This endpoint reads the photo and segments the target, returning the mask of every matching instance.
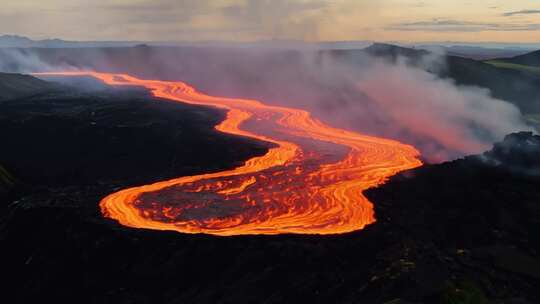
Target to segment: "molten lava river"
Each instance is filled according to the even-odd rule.
[[[234,235],[299,233],[304,234],[336,234],[358,230],[375,221],[373,206],[361,191],[379,185],[389,177],[401,171],[420,166],[419,153],[414,147],[390,140],[368,136],[329,126],[311,117],[309,112],[291,108],[272,106],[253,100],[213,97],[200,93],[184,83],[153,80],[143,80],[127,75],[90,72],[41,73],[41,75],[92,76],[110,85],[139,86],[147,88],[157,97],[184,103],[216,107],[227,111],[227,118],[215,128],[222,132],[268,142],[273,144],[265,155],[250,159],[237,168],[225,171],[177,178],[148,185],[121,190],[104,198],[100,203],[103,214],[127,226],[160,230],[173,230],[185,233],[203,233],[226,236]]]

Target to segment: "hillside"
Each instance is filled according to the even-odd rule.
[[[400,58],[407,59],[408,63],[415,64],[419,64],[423,57],[430,54],[428,51],[421,49],[416,49],[381,43],[375,43],[368,47],[363,49],[327,50],[319,52],[322,55],[328,55],[343,60],[348,63],[361,65],[365,63],[365,60],[372,60],[372,57],[381,58],[393,63],[396,63]]]
[[[540,75],[540,67],[525,65],[508,62],[497,60],[491,60],[485,62],[499,68],[513,69],[514,70],[520,71],[537,75]]]
[[[395,63],[400,58],[406,58],[409,64],[425,69],[443,78],[453,79],[459,85],[476,86],[489,89],[494,97],[508,101],[514,104],[525,114],[540,114],[540,75],[533,74],[520,70],[509,69],[497,66],[484,62],[456,56],[447,55],[441,58],[440,64],[436,69],[425,64],[425,57],[430,52],[419,49],[414,49],[385,44],[375,44],[363,50],[337,50],[331,51],[332,56],[339,58],[351,64],[362,64],[366,53]]]
[[[364,49],[364,51],[371,55],[378,57],[395,58],[399,56],[405,57],[413,59],[418,59],[424,56],[429,54],[429,52],[425,50],[408,48],[389,44],[378,43],[374,43],[374,44]]]
[[[455,80],[457,84],[483,87],[489,89],[494,97],[508,101],[516,105],[525,114],[532,114],[540,113],[540,76],[517,70],[508,69],[495,66],[482,62],[464,58],[449,56],[447,58],[447,69],[442,71],[439,76],[451,78]]]
[[[454,45],[448,46],[432,44],[425,45],[418,45],[414,47],[427,50],[436,49],[440,49],[445,51],[447,55],[467,58],[477,60],[488,60],[498,58],[508,58],[516,56],[525,54],[531,51],[529,48],[511,47],[504,47],[500,48],[479,46],[463,45]]]
[[[5,100],[24,97],[33,95],[49,91],[55,88],[56,86],[52,84],[34,77],[27,75],[4,73],[0,73],[0,101]]]
[[[0,164],[0,198],[11,190],[15,184],[15,180],[13,176],[3,167]]]
[[[539,67],[540,69],[540,50],[533,52],[518,56],[516,56],[511,58],[507,58],[493,59],[500,62],[502,62],[514,64],[525,66]]]

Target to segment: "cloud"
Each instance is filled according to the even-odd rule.
[[[378,41],[452,39],[456,37],[473,37],[465,39],[476,41],[480,39],[485,41],[502,40],[537,42],[534,31],[540,30],[540,23],[531,19],[528,24],[524,18],[516,24],[499,14],[508,11],[507,16],[526,14],[532,17],[536,10],[511,11],[507,6],[499,5],[498,19],[481,3],[462,0],[453,5],[446,1],[404,0],[400,1],[388,0],[373,1],[363,0],[117,0],[99,1],[77,0],[3,0],[0,12],[0,28],[6,33],[13,33],[38,39],[51,38],[61,38],[71,40],[195,41],[319,40],[328,41],[374,40]],[[489,31],[480,37],[460,35],[460,33]],[[510,37],[497,34],[502,31],[522,32]],[[468,22],[460,21],[466,14]],[[413,31],[425,31],[418,35]],[[519,7],[528,7],[522,2]]]
[[[378,20],[377,15],[382,4],[369,1],[345,0],[123,0],[98,1],[76,0],[49,0],[45,6],[39,0],[4,0],[3,7],[0,11],[0,28],[7,32],[38,38],[61,38],[73,40],[113,40],[178,41],[228,40],[243,41],[266,40],[343,40],[363,34],[365,25],[372,25]],[[358,20],[362,20],[363,26],[358,24]]]
[[[472,32],[495,31],[505,32],[518,31],[535,31],[540,30],[540,23],[498,23],[476,22],[453,20],[445,20],[435,19],[428,21],[408,22],[395,24],[387,27],[388,30],[407,31],[422,31],[445,32]]]
[[[177,32],[176,40],[215,40],[225,40],[229,39],[240,40],[323,40],[329,37],[339,40],[343,32],[362,32],[356,20],[363,20],[367,23],[376,16],[380,4],[362,1],[338,0],[212,0],[205,1],[193,0],[159,0],[152,2],[144,0],[136,3],[104,4],[101,8],[112,16],[117,16],[117,20],[124,21],[124,26],[140,33],[147,33],[146,36],[155,36],[159,33],[170,33],[165,36],[173,36]]]
[[[225,17],[233,20],[240,20],[246,26],[251,28],[260,33],[270,33],[271,38],[284,38],[303,37],[309,39],[317,39],[320,25],[320,18],[329,7],[329,3],[324,1],[308,1],[272,0],[249,0],[241,4],[231,5],[222,9],[222,12]]]
[[[325,10],[332,6],[332,2],[320,0],[311,1],[303,0],[209,0],[205,1],[195,0],[142,0],[137,2],[129,2],[113,1],[106,3],[94,5],[94,10],[98,12],[107,20],[112,20],[120,26],[107,28],[113,36],[115,32],[129,32],[144,36],[146,40],[162,40],[164,36],[172,40],[218,40],[231,39],[231,36],[242,37],[249,40],[254,39],[317,39],[322,17],[329,11]],[[82,9],[85,4],[79,4],[78,9]]]
[[[540,14],[540,10],[536,10],[529,9],[525,10],[523,10],[508,12],[501,15],[508,17],[510,16],[521,15],[539,14]]]

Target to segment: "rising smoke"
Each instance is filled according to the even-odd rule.
[[[356,87],[378,105],[386,120],[393,126],[399,126],[392,132],[398,132],[403,129],[414,137],[425,138],[429,140],[421,146],[426,157],[431,161],[445,160],[467,154],[479,153],[489,148],[493,142],[500,140],[507,134],[516,131],[529,129],[522,120],[520,111],[512,104],[491,97],[489,91],[483,88],[456,85],[452,80],[442,79],[426,71],[399,63],[395,65],[377,63],[370,67],[357,83]],[[428,142],[437,143],[440,147],[430,146]]]
[[[29,50],[13,48],[0,48],[0,71],[4,72],[23,73],[29,73],[39,71],[52,71],[57,68],[61,69],[61,66],[56,67],[53,65],[47,63],[41,59],[39,55]]]
[[[456,158],[468,154],[479,153],[489,148],[493,142],[500,140],[508,133],[530,129],[522,120],[519,110],[510,103],[493,98],[486,89],[456,85],[452,80],[440,78],[430,71],[444,70],[444,56],[435,52],[427,53],[413,65],[405,59],[388,61],[361,51],[354,51],[345,57],[331,51],[266,49],[258,48],[168,48],[137,47],[113,49],[0,50],[0,69],[5,71],[26,72],[85,69],[107,72],[131,73],[139,77],[184,81],[211,95],[234,97],[254,98],[269,103],[307,109],[320,119],[332,125],[379,136],[397,139],[415,145],[428,161],[437,162]]]

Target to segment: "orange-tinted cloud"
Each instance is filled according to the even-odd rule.
[[[414,41],[439,40],[537,42],[540,31],[539,4],[537,0],[492,1],[444,0],[421,1],[417,0],[187,0],[110,0],[106,1],[70,0],[3,0],[0,15],[0,27],[4,33],[20,34],[38,38],[58,37],[75,40],[151,40],[158,41],[175,40],[217,40],[240,41],[283,39],[326,41],[347,40],[371,40]]]

